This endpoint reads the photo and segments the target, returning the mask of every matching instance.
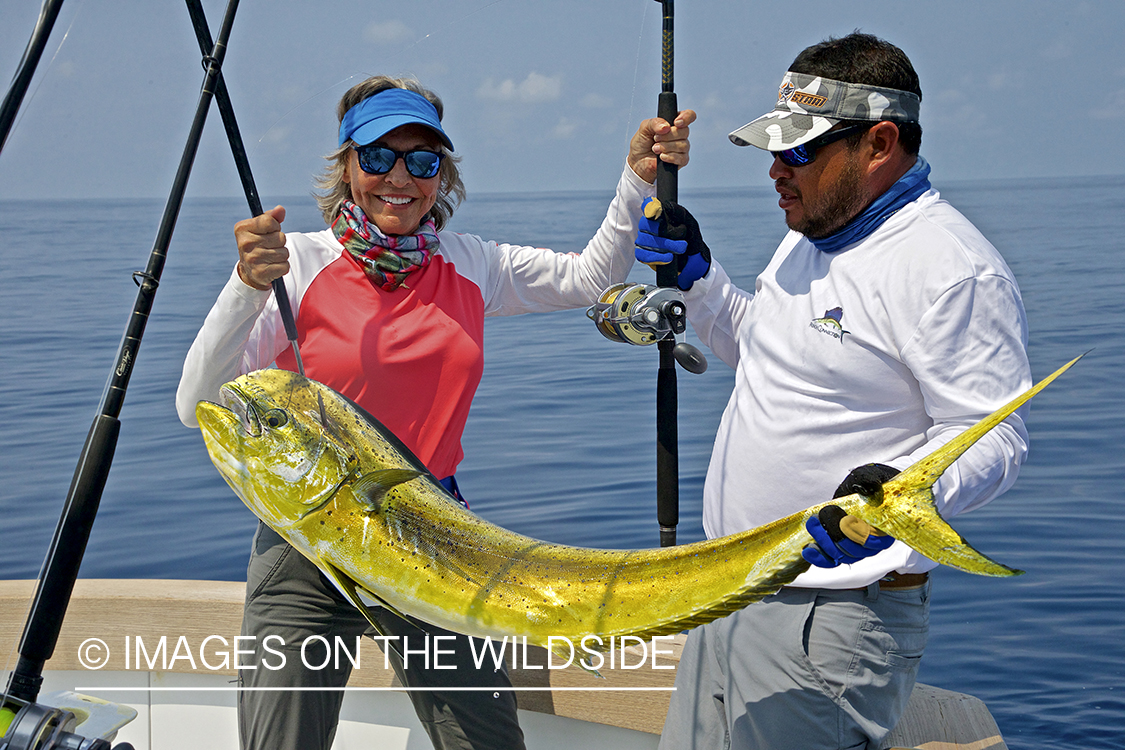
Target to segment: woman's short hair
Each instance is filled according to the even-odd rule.
[[[343,201],[351,198],[350,186],[343,178],[355,142],[349,141],[325,157],[329,164],[316,180],[316,185],[319,189],[314,194],[325,221],[330,226],[333,222]],[[440,120],[443,114],[443,104],[438,96],[425,88],[414,78],[407,77],[373,76],[354,86],[344,94],[337,106],[337,121],[342,121],[346,113],[358,103],[385,90],[392,88],[406,89],[419,94],[432,103],[436,109]],[[443,229],[458,205],[466,196],[458,165],[460,158],[441,145],[444,156],[439,173],[440,182],[437,199],[423,220],[433,219],[438,230]]]

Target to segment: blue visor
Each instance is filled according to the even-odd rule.
[[[435,132],[448,149],[453,150],[453,144],[442,128],[436,108],[423,96],[407,89],[391,88],[369,97],[347,111],[340,125],[338,146],[342,146],[350,139],[358,145],[368,145],[398,127],[413,123],[424,125]]]

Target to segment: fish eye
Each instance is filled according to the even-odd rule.
[[[283,409],[272,409],[264,414],[262,420],[269,428],[275,429],[284,426],[289,420],[288,414]]]

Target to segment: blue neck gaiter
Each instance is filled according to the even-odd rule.
[[[818,239],[809,238],[816,248],[822,252],[833,253],[863,239],[872,233],[888,218],[902,207],[929,190],[931,186],[928,177],[930,173],[930,166],[923,157],[919,155],[914,165],[895,183],[860,214],[834,234]]]

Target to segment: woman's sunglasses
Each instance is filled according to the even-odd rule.
[[[389,173],[400,158],[404,161],[408,174],[416,178],[425,179],[434,177],[438,174],[444,154],[425,150],[414,150],[402,152],[378,145],[355,146],[360,167],[369,174],[382,175]]]
[[[786,165],[790,167],[797,167],[809,164],[815,160],[817,150],[825,146],[861,131],[869,129],[875,122],[848,126],[838,130],[830,131],[801,145],[782,151],[770,151],[772,155],[778,158]]]

